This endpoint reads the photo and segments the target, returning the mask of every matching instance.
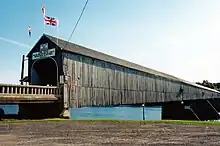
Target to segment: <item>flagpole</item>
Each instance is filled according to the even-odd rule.
[[[29,49],[31,49],[30,46],[31,33],[32,31],[30,25],[29,28],[29,39],[28,43]]]
[[[44,27],[43,32],[45,32],[45,19],[44,21],[45,17],[44,15],[43,19]]]
[[[29,41],[28,46],[29,44],[29,50],[31,50],[30,45],[30,35],[29,37]]]
[[[56,17],[57,25],[57,45],[58,47],[58,43],[59,31],[59,21]]]
[[[58,41],[59,33],[59,29],[57,25],[57,47],[58,45]]]
[[[44,6],[43,4],[42,10],[41,8],[43,15],[43,21],[44,25],[43,34],[45,31],[45,15],[46,11]]]

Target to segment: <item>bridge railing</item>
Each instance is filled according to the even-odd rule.
[[[5,84],[0,84],[0,94],[30,94],[51,95],[61,95],[61,91],[60,88],[59,88],[55,86],[43,86],[27,85],[21,85]]]

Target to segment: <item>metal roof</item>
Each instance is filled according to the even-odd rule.
[[[57,38],[58,40],[58,45],[61,49],[62,50],[79,54],[104,61],[122,66],[140,71],[151,74],[157,76],[164,77],[164,78],[183,83],[196,87],[206,90],[212,91],[213,92],[220,93],[219,91],[209,88],[193,83],[179,78],[172,75],[167,74],[156,70],[139,65],[122,59],[115,57],[96,51],[92,49],[87,48],[83,46],[75,44],[71,42],[68,42],[60,38],[54,37],[50,35],[46,34],[43,34],[43,36],[45,36],[54,43],[57,44]]]

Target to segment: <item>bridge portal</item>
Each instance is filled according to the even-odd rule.
[[[48,86],[46,85],[53,86],[58,86],[58,66],[56,62],[53,58],[49,57],[51,58],[46,58],[34,61],[31,68],[31,84],[37,85]]]
[[[47,102],[39,103],[19,103],[19,113],[21,117],[25,117],[25,118],[29,117],[33,118],[60,117],[58,116],[62,115],[65,117],[69,117],[68,108],[66,105],[67,103],[63,100],[65,95],[63,91],[64,91],[64,86],[60,81],[60,76],[62,76],[62,67],[61,48],[55,43],[51,41],[44,35],[43,35],[33,47],[30,51],[27,56],[28,64],[28,75],[26,81],[32,86],[51,86],[59,88],[60,93],[58,93],[62,96],[60,97],[55,101],[52,103],[45,103]],[[67,113],[67,115],[66,115],[62,113]]]

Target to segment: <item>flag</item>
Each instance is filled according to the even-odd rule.
[[[45,7],[43,6],[41,10],[42,10],[43,15],[45,18]]]
[[[29,37],[31,37],[31,32],[32,30],[30,26],[28,26]]]
[[[58,20],[55,18],[47,16],[45,16],[44,19],[44,23],[48,25],[57,26],[58,24]]]

